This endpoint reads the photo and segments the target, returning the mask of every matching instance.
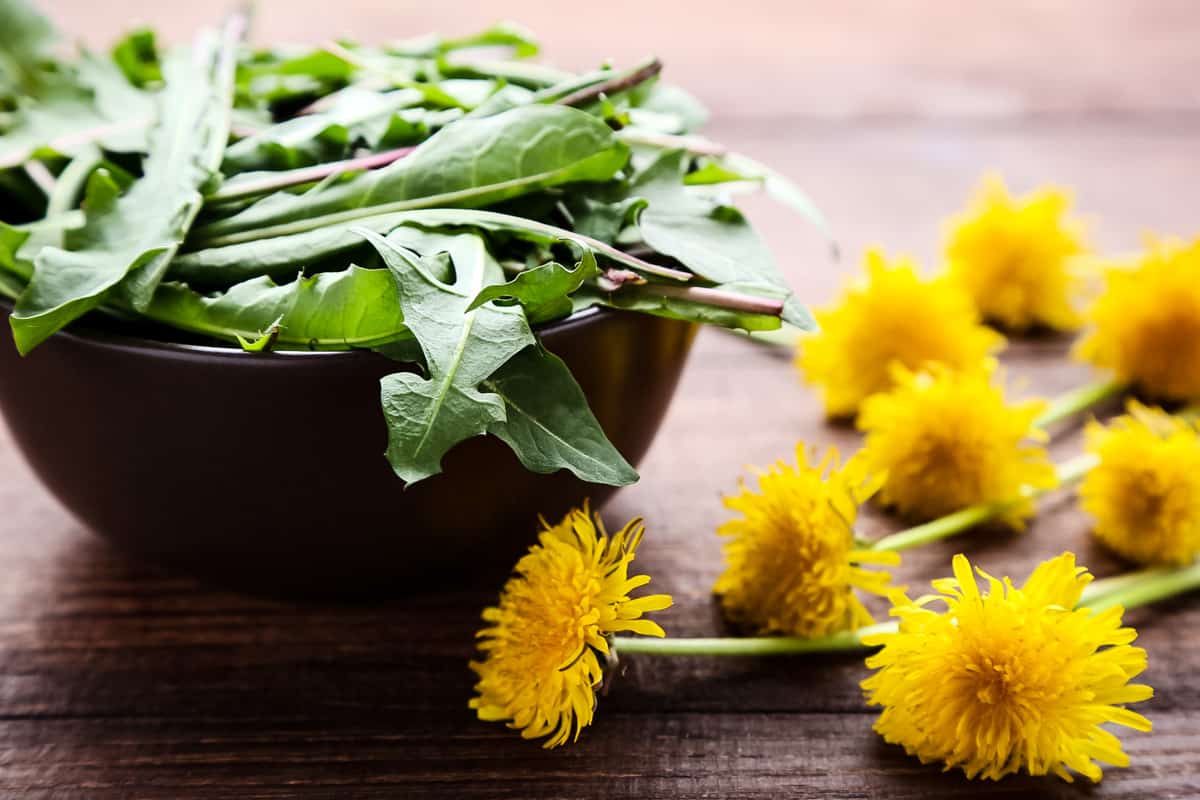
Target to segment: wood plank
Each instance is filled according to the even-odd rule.
[[[65,784],[86,787],[89,796],[156,797],[340,798],[447,797],[475,798],[676,797],[727,799],[776,797],[857,798],[996,797],[1078,798],[1080,787],[1025,778],[998,782],[968,782],[958,774],[923,765],[877,739],[865,715],[742,713],[712,715],[666,712],[650,716],[607,713],[603,738],[589,730],[579,746],[544,752],[493,727],[477,728],[458,720],[427,719],[403,732],[383,722],[329,722],[269,724],[242,729],[198,719],[184,732],[156,720],[73,720],[8,723],[0,737],[0,745],[15,764],[0,777],[0,791],[21,791],[20,797],[57,797]],[[1174,711],[1156,715],[1157,737],[1133,737],[1128,744],[1134,759],[1156,758],[1154,770],[1110,771],[1097,794],[1113,798],[1184,797],[1200,789],[1200,713]],[[1167,775],[1175,788],[1163,791]]]

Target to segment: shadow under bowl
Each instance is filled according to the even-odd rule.
[[[564,470],[547,476],[528,472],[505,445],[493,437],[475,437],[452,449],[443,462],[445,472],[406,488],[383,457],[387,434],[379,403],[379,378],[400,368],[396,363],[369,351],[248,353],[232,348],[160,342],[79,326],[52,337],[23,359],[9,340],[0,344],[0,408],[21,451],[48,489],[91,530],[140,557],[229,586],[257,593],[311,597],[380,596],[435,582],[461,584],[473,575],[494,582],[536,537],[538,514],[553,520],[588,497],[598,507],[614,489],[582,482]],[[540,340],[569,365],[607,435],[634,465],[648,450],[672,396],[697,328],[691,324],[626,312],[592,309],[538,329]],[[0,304],[4,323],[12,306]]]

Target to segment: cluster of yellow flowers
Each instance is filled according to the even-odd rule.
[[[970,298],[945,278],[922,279],[912,261],[903,258],[889,263],[880,250],[869,250],[865,256],[866,280],[850,285],[838,306],[815,313],[821,334],[805,341],[796,362],[811,382],[820,386],[828,415],[832,417],[854,416],[865,399],[894,385],[894,364],[917,370],[929,363],[941,363],[954,370],[968,370],[1004,345],[1004,337],[982,325]]]
[[[879,648],[866,662],[875,672],[862,683],[868,703],[883,708],[874,728],[919,759],[993,780],[1015,772],[1101,779],[1100,763],[1126,767],[1129,759],[1104,723],[1148,732],[1150,721],[1123,706],[1150,698],[1151,688],[1130,683],[1146,666],[1146,651],[1131,646],[1137,633],[1121,625],[1122,601],[1138,603],[1167,592],[1128,595],[1115,586],[1087,595],[1091,577],[1067,552],[1038,566],[1022,586],[980,572],[982,588],[965,556],[954,557],[952,577],[933,581],[934,594],[911,599],[885,569],[899,564],[898,550],[946,537],[989,519],[1023,529],[1039,494],[1082,477],[1079,498],[1098,539],[1128,561],[1192,570],[1170,592],[1200,585],[1200,427],[1194,421],[1130,401],[1127,414],[1104,425],[1089,423],[1086,455],[1056,468],[1046,455],[1044,426],[1125,388],[1167,401],[1200,401],[1200,243],[1153,242],[1136,263],[1107,269],[1105,289],[1085,313],[1076,308],[1081,283],[1075,258],[1088,250],[1080,223],[1068,215],[1070,201],[1062,190],[1044,189],[1015,200],[994,177],[948,231],[943,274],[923,279],[912,262],[867,253],[865,280],[849,287],[837,305],[816,315],[823,330],[801,344],[796,363],[809,381],[820,386],[829,416],[853,416],[864,435],[863,450],[842,464],[834,449],[822,455],[800,443],[791,464],[780,460],[724,501],[735,516],[720,526],[725,566],[713,589],[727,618],[742,632],[765,638],[702,640],[617,639],[621,651],[675,655],[764,654]],[[670,606],[667,595],[629,596],[650,578],[627,576],[643,529],[636,520],[611,538],[586,507],[544,530],[484,618],[474,708],[482,720],[501,720],[552,747],[572,740],[590,721],[617,630],[662,638],[663,630],[641,616]],[[1107,389],[1082,391],[1054,403],[1008,400],[995,358],[1005,339],[984,322],[1015,332],[1038,328],[1066,331],[1091,323],[1074,354],[1115,375]],[[861,505],[876,495],[882,506],[921,524],[891,536],[864,542],[854,531]],[[888,597],[896,622],[875,624],[860,593]]]

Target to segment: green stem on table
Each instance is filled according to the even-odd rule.
[[[616,637],[611,642],[618,654],[637,654],[663,656],[761,656],[856,652],[869,648],[861,640],[867,635],[896,631],[896,622],[886,622],[853,630],[815,638],[785,637],[748,637],[686,638]]]
[[[1154,566],[1094,580],[1082,591],[1079,605],[1090,607],[1104,597],[1148,579],[1174,571],[1173,567]]]
[[[1152,568],[1096,582],[1091,585],[1102,584],[1089,598],[1086,592],[1081,604],[1087,600],[1088,607],[1097,612],[1117,606],[1130,609],[1156,602],[1200,588],[1200,562],[1185,567],[1171,568]]]
[[[1112,379],[1088,384],[1062,394],[1050,402],[1045,411],[1033,420],[1033,426],[1040,428],[1048,426],[1093,407],[1128,390],[1128,384],[1123,381]]]
[[[862,652],[873,648],[863,642],[865,637],[898,631],[898,623],[894,620],[817,638],[781,637],[746,637],[683,638],[615,637],[611,643],[617,654],[637,654],[657,656],[767,656]],[[1118,605],[1127,610],[1167,599],[1200,588],[1200,562],[1186,567],[1155,567],[1095,581],[1085,588],[1078,605],[1099,612]]]
[[[895,552],[941,540],[965,531],[977,525],[995,518],[1023,503],[1053,490],[1070,485],[1079,480],[1099,462],[1093,454],[1083,454],[1060,464],[1056,470],[1056,484],[1051,487],[1025,487],[1020,496],[1011,500],[974,505],[923,524],[877,539],[869,549]]]

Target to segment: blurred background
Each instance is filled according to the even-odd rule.
[[[714,113],[708,133],[779,168],[806,188],[831,220],[849,264],[856,264],[864,244],[915,254],[930,266],[940,246],[938,216],[960,207],[983,169],[1000,169],[1017,191],[1048,180],[1075,187],[1081,211],[1094,219],[1098,244],[1122,250],[1135,246],[1144,229],[1184,233],[1200,228],[1200,80],[1200,5],[1193,0],[1022,0],[988,3],[924,0],[816,2],[745,0],[741,2],[614,0],[600,4],[550,3],[528,0],[423,3],[359,0],[258,0],[254,40],[316,43],[339,36],[370,42],[414,36],[432,31],[459,35],[506,18],[533,28],[544,44],[544,59],[571,68],[588,68],[606,59],[625,64],[652,52],[664,60],[666,78],[698,95]],[[101,48],[133,24],[150,24],[168,41],[186,40],[197,27],[220,18],[227,2],[144,0],[52,0],[42,5],[69,36]],[[790,273],[819,303],[839,281],[819,237],[769,202],[750,203],[750,211]]]

